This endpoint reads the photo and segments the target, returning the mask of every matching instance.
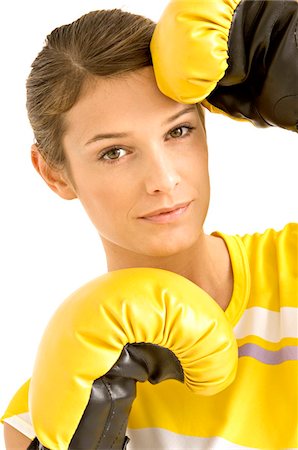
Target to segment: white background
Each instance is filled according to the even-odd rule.
[[[118,7],[146,15],[156,21],[167,2],[163,0],[157,2],[76,0],[55,2],[28,0],[24,2],[3,2],[1,8],[0,46],[1,64],[1,113],[0,190],[1,196],[0,243],[1,285],[0,296],[1,305],[0,328],[1,357],[0,364],[0,415],[17,388],[30,376],[37,346],[44,327],[59,303],[71,292],[82,284],[106,270],[104,255],[96,232],[77,201],[68,202],[60,199],[49,190],[31,166],[30,157],[30,146],[33,140],[25,109],[25,82],[31,63],[42,47],[45,36],[55,27],[74,20],[84,13],[97,9]],[[280,229],[289,221],[298,221],[297,195],[298,191],[297,171],[298,161],[297,134],[279,129],[256,129],[251,124],[235,122],[222,116],[208,114],[207,118],[212,192],[210,212],[206,224],[206,231],[220,230],[229,233],[241,234],[264,230],[269,227]],[[5,447],[0,439],[0,449]]]

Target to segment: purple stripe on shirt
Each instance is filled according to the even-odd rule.
[[[298,360],[298,348],[295,346],[286,346],[277,351],[273,351],[267,350],[258,345],[254,344],[244,344],[238,348],[238,352],[239,358],[244,356],[248,356],[266,364],[274,365],[284,363],[282,362],[293,360]]]

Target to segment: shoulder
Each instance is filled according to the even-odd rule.
[[[263,306],[277,312],[282,307],[297,307],[298,277],[298,223],[289,223],[281,230],[268,229],[262,233],[248,234],[240,238],[244,246],[247,256],[250,269],[251,279],[251,302],[256,303],[263,302],[257,306]]]
[[[264,246],[264,243],[266,243],[272,247],[276,247],[278,250],[285,251],[291,253],[298,248],[298,223],[288,223],[284,228],[280,230],[276,230],[272,228],[267,229],[263,233],[257,232],[253,234],[246,234],[240,238],[243,242],[245,246],[248,251],[252,251],[259,246]]]
[[[270,272],[271,276],[276,276],[292,280],[297,279],[298,271],[297,257],[298,253],[298,223],[289,223],[281,230],[277,231],[271,228],[262,233],[255,233],[251,235],[247,234],[240,238],[243,243],[248,256],[251,269],[260,270],[262,273],[265,269]]]

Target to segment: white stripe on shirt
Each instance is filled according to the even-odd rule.
[[[181,435],[161,428],[145,428],[143,429],[129,429],[127,433],[131,440],[128,445],[128,450],[209,450],[250,450],[254,448],[248,447],[235,444],[222,438],[216,437],[212,438],[203,438],[192,436]]]
[[[278,342],[284,338],[298,338],[298,308],[292,307],[282,307],[278,313],[261,307],[253,307],[246,310],[234,328],[234,332],[237,339],[240,339],[250,335],[258,336],[270,342]]]

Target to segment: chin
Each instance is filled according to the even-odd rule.
[[[174,256],[184,252],[188,250],[193,247],[195,243],[198,239],[198,235],[196,232],[196,235],[192,240],[189,236],[178,239],[177,238],[169,239],[165,239],[158,242],[153,242],[147,241],[145,247],[144,245],[139,249],[138,253],[143,254],[144,256],[160,258]]]

